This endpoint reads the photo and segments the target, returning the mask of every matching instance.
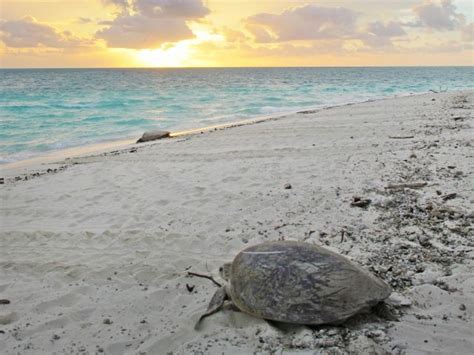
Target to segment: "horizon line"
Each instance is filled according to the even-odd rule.
[[[348,66],[275,66],[200,66],[160,67],[148,66],[150,67],[76,67],[0,67],[0,70],[27,70],[50,69],[127,69],[243,69],[247,68],[251,69],[294,68],[440,68],[447,67],[470,68],[474,67],[474,64],[470,65],[390,65]]]

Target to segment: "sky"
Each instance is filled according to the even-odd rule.
[[[271,66],[375,66],[474,65],[474,12],[472,0],[329,0],[309,1],[287,0],[6,0],[0,0],[0,67],[8,68],[63,67],[210,67]]]

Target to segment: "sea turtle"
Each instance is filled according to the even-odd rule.
[[[224,264],[220,269],[220,274],[229,284],[218,289],[212,298],[207,310],[200,318],[197,324],[204,318],[218,311],[226,299],[230,299],[237,308],[246,313],[264,319],[287,323],[311,325],[334,323],[339,323],[364,309],[370,308],[391,295],[391,288],[385,283],[346,258],[323,247],[308,243],[287,241],[274,241],[252,246],[240,252],[231,263]]]

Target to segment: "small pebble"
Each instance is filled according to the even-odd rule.
[[[465,304],[461,304],[459,307],[459,308],[461,311],[465,311],[466,309],[466,308]]]
[[[288,183],[287,182],[284,186],[284,189],[292,189],[292,185]]]

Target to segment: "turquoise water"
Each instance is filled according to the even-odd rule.
[[[255,117],[346,103],[413,93],[420,93],[439,88],[451,90],[473,88],[474,67],[444,67],[440,68],[247,68],[225,69],[38,69],[20,70],[6,69],[0,70],[0,164],[43,154],[49,151],[113,140],[137,137],[146,130],[155,128],[171,130],[180,130],[232,122]]]

